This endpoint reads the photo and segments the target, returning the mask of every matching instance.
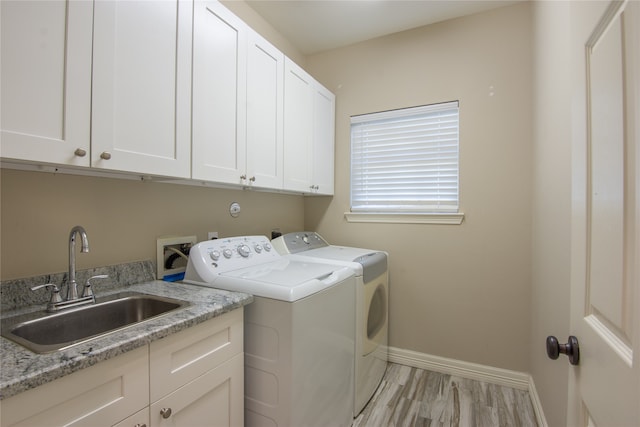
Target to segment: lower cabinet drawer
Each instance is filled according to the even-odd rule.
[[[144,346],[93,366],[9,398],[0,402],[1,422],[2,427],[17,426],[111,426],[149,405],[148,347]]]
[[[146,408],[129,417],[115,425],[112,427],[150,427],[149,416],[149,409],[147,406]]]
[[[244,425],[244,386],[243,382],[244,354],[240,353],[221,365],[199,377],[170,394],[154,403],[150,407],[150,416],[151,426],[162,426],[199,427],[203,426],[220,427],[236,427]]]
[[[150,399],[152,403],[182,386],[190,382],[239,353],[243,352],[243,309],[239,308],[181,332],[150,343]]]

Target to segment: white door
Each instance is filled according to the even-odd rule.
[[[1,147],[0,155],[5,158],[79,166],[89,166],[90,134],[92,25],[93,3],[57,1],[1,1],[0,6],[1,23],[0,98]]]
[[[279,189],[283,187],[283,138],[284,54],[255,32],[251,30],[248,35],[247,86],[247,175],[249,185],[266,188]]]
[[[186,178],[190,176],[190,138],[192,30],[193,3],[188,0],[156,1],[139,1],[95,1],[93,59],[92,118],[92,144],[91,163],[93,167],[158,175]]]
[[[319,194],[333,195],[334,191],[334,163],[335,129],[335,95],[315,81],[314,89],[313,142],[313,175],[311,192]]]
[[[579,339],[580,351],[579,365],[570,370],[568,424],[572,426],[640,426],[640,116],[640,22],[639,1],[623,2],[572,2],[573,63],[575,80],[573,106],[573,171],[571,331]]]
[[[284,190],[311,192],[312,171],[313,117],[313,89],[314,81],[312,77],[287,57],[285,61],[284,128]]]
[[[247,38],[248,26],[217,1],[195,1],[194,13],[193,94],[192,129],[193,134],[192,149],[192,179],[237,184],[244,184],[246,180],[246,85]]]

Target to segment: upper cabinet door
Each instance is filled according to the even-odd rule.
[[[334,161],[335,139],[335,95],[318,83],[316,83],[314,89],[313,162],[313,170],[312,189],[314,193],[325,195],[334,195]]]
[[[92,167],[176,177],[190,177],[190,131],[192,24],[193,3],[189,0],[145,1],[95,1],[94,34],[92,135]]]
[[[283,185],[283,136],[284,54],[277,49],[254,31],[249,31],[248,49],[247,90],[247,175],[250,185],[263,188],[282,189]]]
[[[0,155],[5,158],[81,166],[89,166],[91,81],[91,55],[93,3],[84,1],[70,2],[60,0],[50,1],[4,1],[0,2],[1,14],[1,140]]]
[[[284,127],[284,189],[293,191],[308,192],[312,191],[312,164],[314,81],[312,77],[287,57],[285,63]]]
[[[192,178],[234,184],[246,184],[246,98],[247,38],[248,28],[245,23],[216,1],[196,1],[194,15],[193,90],[193,145]]]

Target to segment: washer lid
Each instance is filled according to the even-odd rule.
[[[309,250],[300,254],[302,255],[336,260],[353,262],[360,257],[372,253],[379,252],[377,251],[368,249],[338,246],[331,245],[325,247]]]
[[[306,297],[354,276],[353,271],[345,267],[333,265],[298,261],[284,258],[277,261],[232,271],[221,273],[212,284],[214,287],[234,291],[249,293],[257,296],[292,302]]]

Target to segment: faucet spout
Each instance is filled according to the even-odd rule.
[[[69,272],[68,279],[67,300],[71,300],[78,299],[78,295],[76,277],[75,249],[76,235],[81,236],[81,252],[85,253],[89,251],[89,247],[88,238],[85,229],[81,226],[76,226],[71,229],[69,237]]]

